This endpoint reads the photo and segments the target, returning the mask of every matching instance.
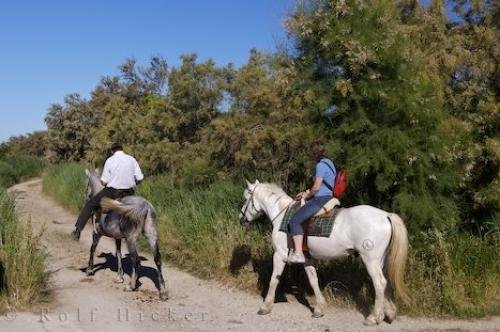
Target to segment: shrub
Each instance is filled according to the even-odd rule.
[[[4,190],[0,188],[0,311],[13,308],[26,307],[40,300],[45,293],[48,274],[44,271],[46,255],[46,252],[40,249],[40,240],[39,235],[34,235],[30,224],[22,224],[16,214],[14,200]]]

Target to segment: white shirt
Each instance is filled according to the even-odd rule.
[[[138,163],[135,158],[121,151],[116,151],[111,157],[106,160],[101,178],[101,181],[105,183],[107,187],[111,187],[117,189],[129,189],[136,186],[136,181],[141,181],[144,177]]]

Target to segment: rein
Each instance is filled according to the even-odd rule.
[[[96,219],[94,213],[91,217],[92,222],[93,226],[94,233],[97,233],[96,223]]]
[[[274,221],[284,212],[291,206],[296,202],[294,201],[292,201],[292,202],[288,204],[271,220],[271,224],[274,224]],[[276,201],[277,204],[281,198],[285,197],[285,195],[281,195]]]

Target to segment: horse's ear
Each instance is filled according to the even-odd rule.
[[[90,174],[89,170],[87,169],[85,169],[85,172],[86,176],[89,176]]]
[[[260,184],[259,180],[256,179],[255,182],[256,186],[258,184]]]
[[[245,180],[247,184],[247,187],[249,188],[253,185],[247,180]]]

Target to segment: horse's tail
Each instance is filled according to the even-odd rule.
[[[146,217],[152,208],[152,206],[145,200],[142,201],[135,204],[129,204],[118,201],[110,198],[105,197],[101,199],[100,205],[103,210],[110,210],[125,216],[130,220],[137,225],[141,223]]]
[[[396,214],[392,213],[388,217],[392,227],[392,235],[388,250],[388,254],[386,260],[386,270],[388,278],[397,296],[401,298],[406,304],[410,304],[410,298],[408,295],[406,286],[404,282],[404,274],[408,250],[408,241],[407,230],[402,219]]]

